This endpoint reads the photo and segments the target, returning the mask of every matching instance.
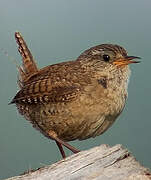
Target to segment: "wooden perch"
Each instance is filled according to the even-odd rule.
[[[110,147],[106,145],[100,145],[102,146],[92,148],[92,149],[75,154],[67,158],[56,163],[39,169],[33,172],[29,172],[21,176],[13,177],[6,180],[151,180],[151,172],[147,169],[140,165],[130,153],[127,149],[123,148],[120,144],[113,147]]]

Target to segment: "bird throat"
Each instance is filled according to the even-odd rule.
[[[130,70],[128,66],[124,66],[126,67],[118,68],[120,67],[115,67],[115,69],[112,69],[109,73],[111,74],[107,77],[109,78],[108,81],[108,86],[109,86],[113,89],[119,91],[125,91],[126,94],[127,92],[127,91],[129,80],[130,74]]]
[[[113,90],[114,91],[125,91],[127,93],[128,84],[130,75],[130,70],[128,66],[127,66],[120,68],[115,66],[113,69],[113,65],[111,68],[106,68],[104,72],[103,70],[103,74],[100,74],[100,78],[98,78],[98,82],[104,89],[108,89],[109,88]]]

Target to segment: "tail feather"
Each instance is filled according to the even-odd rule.
[[[18,50],[20,54],[22,57],[22,67],[19,68],[19,84],[21,85],[20,83],[24,84],[24,83],[29,76],[31,76],[37,72],[38,72],[38,68],[32,55],[26,44],[26,43],[23,38],[19,32],[15,32],[15,38],[18,45]]]

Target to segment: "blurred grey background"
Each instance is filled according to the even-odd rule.
[[[110,1],[110,0],[52,0],[12,0],[0,0],[0,49],[5,49],[11,57],[17,60],[18,64],[21,63],[21,58],[18,52],[14,36],[14,31],[20,31],[25,39],[40,67],[59,62],[74,59],[83,51],[88,48],[103,43],[116,43],[126,48],[130,55],[142,56],[142,63],[131,66],[132,73],[129,86],[129,97],[124,111],[111,128],[104,134],[94,139],[90,139],[81,142],[77,141],[70,143],[81,150],[85,150],[98,145],[103,144],[115,145],[121,143],[133,153],[137,160],[141,162],[144,166],[151,167],[151,120],[150,116],[151,108],[151,52],[151,1],[147,0],[129,0],[125,1],[119,0]],[[15,66],[4,53],[0,50],[0,179],[20,174],[27,170],[53,163],[61,159],[59,152],[54,142],[44,137],[39,132],[32,128],[30,124],[22,117],[18,113],[15,106],[8,104],[18,90],[17,83],[17,71]],[[67,152],[69,156],[72,153]]]

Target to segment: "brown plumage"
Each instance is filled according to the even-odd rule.
[[[24,40],[19,32],[16,32],[15,34],[15,38],[18,45],[18,50],[22,57],[22,67],[19,68],[19,86],[21,87],[25,85],[25,84],[32,75],[38,72],[38,68],[33,57]]]
[[[67,147],[76,154],[79,151],[65,142],[77,139],[82,140],[99,135],[106,131],[113,123],[118,116],[122,111],[124,107],[127,95],[127,87],[129,72],[128,64],[138,62],[131,60],[139,57],[127,56],[127,52],[121,46],[109,44],[104,44],[93,47],[85,51],[75,60],[52,65],[39,69],[38,68],[34,60],[32,55],[20,33],[16,31],[15,36],[19,51],[22,57],[23,63],[19,70],[19,82],[20,90],[13,99],[11,103],[15,103],[20,113],[33,124],[33,126],[46,136],[55,140],[63,157],[65,156],[62,145]]]

